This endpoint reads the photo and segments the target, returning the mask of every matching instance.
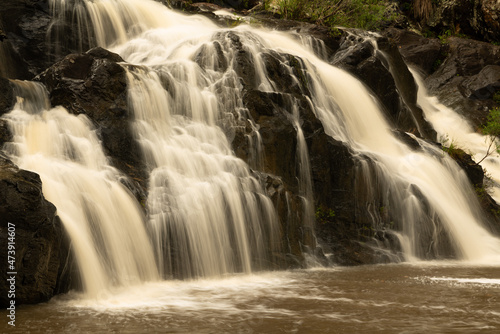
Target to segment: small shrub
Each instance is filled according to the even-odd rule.
[[[500,105],[500,90],[496,92],[493,96],[493,98],[494,102],[499,103]]]
[[[273,1],[267,0],[264,4],[266,9],[271,8],[273,3],[276,5],[276,12],[284,18],[312,22],[322,25],[331,27],[340,26],[370,30],[375,30],[383,25],[387,22],[396,19],[398,15],[388,13],[386,5],[386,1],[380,0],[281,0]]]
[[[332,223],[334,222],[335,214],[334,210],[330,209],[331,208],[326,208],[322,206],[318,206],[315,213],[316,222],[320,224],[325,224]]]

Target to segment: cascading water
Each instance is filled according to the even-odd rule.
[[[15,89],[18,101],[13,110],[5,116],[13,133],[14,141],[6,146],[6,150],[19,167],[34,171],[40,175],[43,183],[43,191],[46,198],[57,206],[58,214],[71,240],[72,246],[80,272],[84,290],[89,297],[96,297],[115,285],[130,285],[145,281],[159,279],[153,252],[144,225],[144,215],[132,195],[119,181],[121,175],[108,163],[90,120],[84,116],[72,116],[62,107],[51,108],[45,88],[39,83],[14,81]]]
[[[76,143],[62,148],[57,157],[74,168],[63,175],[74,175],[82,168],[83,184],[95,185],[88,177],[98,177],[109,191],[121,191],[120,195],[106,193],[104,189],[69,188],[59,203],[57,185],[51,183],[52,174],[26,162],[32,155],[22,146],[31,132],[19,132],[13,154],[21,167],[37,171],[42,175],[48,199],[55,203],[64,221],[84,215],[91,225],[104,225],[94,238],[89,237],[81,250],[77,250],[78,236],[74,235],[75,253],[95,258],[95,264],[85,267],[86,256],[79,263],[82,272],[100,272],[99,284],[88,279],[86,290],[97,291],[107,282],[133,276],[153,280],[157,275],[151,253],[156,252],[160,275],[187,277],[210,276],[239,271],[248,272],[260,266],[276,247],[277,221],[276,212],[258,180],[243,161],[234,156],[228,139],[236,127],[248,126],[251,130],[248,137],[255,157],[263,157],[258,125],[254,123],[242,101],[243,84],[237,73],[239,52],[249,53],[254,71],[252,88],[265,92],[276,92],[276,83],[268,77],[263,58],[265,52],[288,54],[301,59],[302,70],[306,73],[311,106],[328,135],[346,144],[360,161],[360,170],[370,183],[376,184],[391,218],[399,228],[406,259],[439,257],[446,243],[460,259],[479,261],[499,256],[500,242],[482,227],[479,206],[464,174],[454,162],[430,145],[420,140],[421,150],[414,151],[394,136],[377,103],[362,84],[350,75],[320,59],[309,49],[288,34],[243,26],[223,30],[201,16],[186,17],[150,0],[78,1],[77,23],[81,32],[92,26],[88,39],[119,54],[130,64],[123,64],[127,71],[129,90],[129,102],[134,116],[133,131],[142,148],[149,174],[148,221],[153,247],[152,251],[143,231],[132,232],[144,237],[140,251],[131,240],[126,251],[115,250],[112,241],[101,241],[115,228],[124,233],[122,226],[125,219],[135,226],[141,226],[142,216],[128,193],[116,182],[117,174],[109,167],[86,118],[71,116],[59,108],[36,115],[29,115],[17,109],[8,116],[12,123],[58,115],[57,122],[85,122],[86,135],[93,140],[81,154]],[[312,189],[306,147],[299,116],[292,99],[290,117],[297,132],[300,194],[304,199],[305,219],[312,216]],[[107,225],[108,218],[101,218],[89,201],[106,204],[106,208],[116,208],[118,216],[109,217],[120,228]],[[56,137],[81,138],[64,127],[58,130]],[[52,8],[66,12],[65,1],[52,0]],[[111,254],[128,253],[126,267]],[[107,246],[86,252],[91,243]],[[136,210],[123,217],[123,207]],[[79,180],[60,180],[74,186]],[[97,158],[87,158],[88,151],[98,154]],[[263,164],[258,158],[253,164],[256,169]],[[96,264],[103,253],[106,264]],[[125,245],[130,238],[122,235],[120,239]],[[429,236],[424,243],[420,240],[423,234]],[[132,272],[118,272],[131,266]]]
[[[262,191],[257,179],[251,176],[247,165],[241,160],[233,156],[225,135],[215,122],[220,119],[216,97],[213,93],[203,88],[207,81],[200,72],[195,71],[195,63],[175,62],[164,67],[163,72],[171,74],[169,82],[175,92],[175,96],[168,93],[161,85],[157,72],[144,69],[135,69],[129,73],[129,96],[131,105],[135,113],[135,133],[143,148],[146,163],[150,173],[148,206],[151,224],[162,272],[166,275],[176,274],[182,277],[211,276],[237,271],[250,272],[254,269],[264,267],[258,263],[266,258],[265,249],[275,238],[276,218],[272,204]]]
[[[436,130],[439,138],[445,146],[453,145],[471,154],[474,161],[481,162],[480,164],[485,170],[492,183],[488,190],[497,203],[500,203],[500,155],[495,152],[495,145],[490,146],[491,142],[489,138],[476,132],[468,121],[454,111],[440,103],[436,97],[429,96],[422,79],[416,71],[412,69],[412,73],[419,88],[418,95],[418,103],[424,111],[426,117]]]

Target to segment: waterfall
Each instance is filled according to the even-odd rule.
[[[45,88],[39,83],[14,81],[17,102],[12,111],[5,116],[13,134],[14,139],[12,143],[8,143],[5,149],[19,167],[38,173],[42,179],[44,196],[57,207],[57,212],[69,236],[79,269],[84,290],[89,297],[99,296],[114,285],[126,286],[149,280],[156,280],[158,276],[153,252],[144,225],[144,216],[138,204],[131,194],[120,182],[121,175],[109,163],[102,150],[100,143],[90,120],[83,115],[77,116],[71,115],[62,107],[51,108]]]
[[[248,273],[263,266],[259,263],[267,258],[265,251],[270,242],[274,242],[277,225],[276,216],[271,201],[264,193],[258,180],[250,174],[248,166],[232,154],[230,145],[220,127],[215,124],[221,118],[215,95],[198,84],[207,84],[196,69],[196,63],[175,62],[162,68],[169,76],[169,84],[175,92],[175,96],[164,89],[157,71],[140,68],[131,69],[128,73],[130,89],[129,98],[135,117],[135,134],[143,149],[144,157],[150,172],[148,209],[160,265],[160,271],[166,276],[174,275],[182,277],[212,276],[239,271]]]
[[[18,103],[8,117],[16,140],[7,149],[19,166],[41,174],[46,198],[55,204],[72,241],[86,291],[94,295],[114,284],[121,285],[164,277],[192,278],[263,269],[276,251],[280,232],[276,210],[264,190],[260,169],[265,163],[259,126],[243,102],[243,90],[248,89],[269,93],[281,92],[279,86],[270,76],[265,65],[265,55],[272,55],[289,73],[299,88],[301,81],[287,59],[295,58],[305,79],[307,102],[329,136],[345,144],[357,160],[361,187],[371,185],[363,191],[368,203],[378,196],[400,240],[407,260],[453,257],[472,261],[499,260],[500,242],[483,228],[479,205],[463,171],[439,149],[415,137],[421,149],[415,150],[395,137],[376,100],[358,79],[326,62],[323,47],[290,34],[242,25],[234,28],[221,28],[201,16],[185,16],[151,0],[110,0],[76,1],[73,14],[64,0],[52,0],[51,5],[59,20],[70,18],[90,43],[108,48],[124,57],[128,83],[128,98],[133,120],[132,131],[141,148],[149,177],[146,218],[132,196],[119,182],[120,174],[109,164],[90,121],[84,116],[69,115],[62,107],[50,108],[46,102],[29,103],[28,92],[42,89],[36,84],[16,83],[20,90]],[[307,147],[296,97],[287,94],[287,118],[296,130],[299,195],[302,199],[303,227],[313,230],[313,189]],[[235,156],[230,143],[236,131],[244,131],[254,159],[247,164]],[[240,76],[248,70],[242,60],[242,54],[250,59],[251,74],[246,82]]]
[[[422,79],[416,71],[412,69],[412,73],[419,88],[418,93],[418,102],[424,112],[426,117],[438,133],[438,137],[445,146],[453,145],[458,148],[462,149],[466,152],[471,154],[474,161],[479,162],[487,155],[490,139],[486,136],[482,135],[474,130],[470,123],[456,112],[440,103],[436,97],[429,96]],[[491,186],[488,190],[497,203],[500,203],[500,156],[495,150],[493,145],[492,152],[480,164],[484,169],[491,180]]]

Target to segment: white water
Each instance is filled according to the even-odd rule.
[[[155,260],[144,226],[144,217],[136,201],[128,190],[119,182],[120,174],[110,166],[89,119],[82,115],[78,116],[71,115],[62,107],[50,108],[47,93],[41,84],[29,82],[15,82],[18,102],[10,113],[5,116],[13,133],[14,141],[6,147],[6,151],[14,158],[14,162],[21,168],[33,171],[39,174],[42,180],[44,196],[57,207],[57,213],[69,235],[80,272],[84,290],[88,297],[97,297],[114,285],[129,285],[158,278]]]
[[[183,277],[212,276],[236,271],[251,272],[274,247],[276,231],[276,215],[269,198],[265,196],[260,184],[250,173],[248,166],[234,156],[227,138],[237,125],[252,124],[256,155],[260,155],[258,128],[248,117],[241,101],[241,86],[234,69],[235,51],[227,31],[198,16],[186,17],[149,0],[84,1],[91,20],[80,24],[94,26],[98,44],[112,49],[134,66],[123,65],[128,69],[130,103],[135,115],[134,132],[144,151],[144,158],[150,173],[148,212],[160,274],[167,277],[178,274]],[[423,151],[415,152],[394,137],[375,100],[360,82],[345,72],[324,62],[290,35],[242,25],[231,30],[240,38],[243,49],[251,54],[254,61],[256,88],[265,91],[274,91],[276,86],[266,75],[261,53],[271,50],[292,54],[301,58],[306,66],[314,110],[329,135],[344,142],[365,162],[363,156],[369,157],[375,172],[373,183],[380,185],[385,205],[401,230],[406,259],[427,258],[429,249],[434,248],[431,256],[439,256],[441,223],[458,258],[470,261],[499,261],[500,242],[482,227],[479,206],[464,174],[457,165],[438,150],[422,142]],[[42,170],[43,161],[29,164],[30,150],[21,149],[30,133],[19,130],[18,164],[22,167],[50,175],[44,183],[49,198],[59,208],[64,220],[76,219],[88,199],[117,209],[109,221],[124,223],[124,219],[139,227],[143,219],[132,198],[116,181],[117,176],[108,165],[88,122],[84,118],[86,133],[92,140],[85,153],[99,155],[90,159],[82,153],[67,154],[62,148],[56,158],[64,160],[61,169],[71,166],[71,172],[51,174]],[[127,244],[127,236],[122,236],[108,242],[101,252],[112,253],[105,264],[99,264],[97,250],[85,251],[93,241],[75,252],[83,257],[79,264],[82,272],[100,272],[100,278],[84,280],[88,291],[97,291],[109,282],[132,276],[151,280],[157,273],[148,265],[153,262],[147,240],[137,244],[133,241],[127,246],[144,255],[145,260],[132,260],[131,267],[144,266],[131,273],[108,274],[122,269],[120,251],[113,248],[118,239]],[[82,165],[82,183],[107,185],[91,193],[89,189],[68,191],[59,201],[57,186],[50,183],[50,178],[63,174],[78,175]],[[311,196],[307,154],[302,148],[299,153],[302,194],[307,202]],[[41,115],[60,114],[58,118],[82,121],[82,117],[70,116],[59,108]],[[292,112],[300,145],[305,146],[297,114]],[[57,132],[45,130],[44,135],[60,137],[72,128],[58,127]],[[421,245],[420,234],[431,234],[430,244]],[[101,199],[107,188],[124,192],[119,196],[108,193]],[[84,268],[87,255],[96,261]],[[218,47],[227,66],[216,57]],[[118,237],[126,229],[114,226]],[[53,0],[53,8],[63,8],[60,3]],[[113,235],[115,230],[100,232],[104,235]],[[59,181],[74,184],[80,181],[70,180]],[[87,177],[100,177],[99,183]],[[133,211],[124,214],[123,207]]]
[[[460,148],[471,155],[474,161],[479,162],[486,156],[491,142],[489,138],[475,131],[470,123],[456,112],[440,103],[436,97],[429,96],[422,79],[416,71],[412,69],[412,73],[419,88],[418,95],[418,102],[425,114],[425,116],[435,129],[442,144],[449,147],[452,144],[456,147]],[[487,190],[497,203],[500,203],[500,156],[496,151],[495,145],[491,146],[488,156],[479,164],[482,166],[491,182]]]

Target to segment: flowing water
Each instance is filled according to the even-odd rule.
[[[144,217],[138,204],[131,194],[119,181],[121,174],[109,165],[90,120],[84,116],[73,116],[62,107],[50,108],[47,93],[41,84],[29,82],[14,82],[19,100],[7,117],[15,140],[5,148],[19,167],[37,172],[42,178],[44,196],[57,207],[57,211],[70,237],[80,272],[84,290],[91,296],[96,296],[113,284],[127,285],[158,278],[158,273],[152,249],[144,225]]]
[[[489,265],[500,262],[500,241],[483,227],[481,210],[466,177],[456,164],[436,148],[420,140],[421,150],[415,152],[394,136],[376,101],[356,78],[324,61],[323,47],[291,34],[250,27],[221,28],[201,16],[184,16],[150,0],[109,0],[79,1],[70,9],[63,0],[51,0],[52,8],[60,20],[71,18],[82,33],[90,27],[94,33],[82,38],[122,55],[129,85],[129,103],[133,113],[133,134],[141,146],[149,177],[147,216],[119,179],[123,176],[109,164],[91,122],[84,115],[72,116],[62,107],[51,108],[42,85],[16,81],[18,101],[13,111],[6,116],[15,138],[5,149],[20,167],[40,173],[45,197],[55,204],[72,241],[83,284],[83,292],[58,297],[46,304],[18,308],[18,332],[84,332],[260,333],[298,332],[307,333],[356,332],[470,332],[500,328],[500,311],[497,301],[499,269]],[[382,195],[382,204],[394,222],[406,261],[452,256],[465,262],[452,263],[423,263],[279,272],[257,274],[277,250],[278,216],[257,175],[250,170],[263,167],[263,149],[258,127],[241,101],[243,87],[238,76],[237,52],[245,52],[253,60],[253,88],[265,92],[278,92],[278,84],[267,76],[263,55],[272,51],[289,73],[295,73],[282,55],[292,55],[300,60],[302,75],[307,78],[311,107],[329,135],[345,143],[359,160],[359,173],[378,189],[367,190],[368,196]],[[312,188],[309,161],[298,110],[290,97],[290,117],[297,134],[297,168],[305,229],[313,226]],[[247,128],[251,167],[234,156],[229,139],[237,127]],[[177,277],[189,280],[161,280]]]
[[[500,201],[500,155],[496,152],[496,148],[489,137],[482,135],[473,129],[469,121],[438,101],[436,97],[429,96],[421,77],[414,69],[412,72],[419,87],[418,98],[418,103],[422,108],[428,121],[432,123],[438,134],[440,141],[446,146],[452,145],[463,150],[472,156],[473,160],[480,163],[489,179],[489,184],[488,191],[498,204]]]

